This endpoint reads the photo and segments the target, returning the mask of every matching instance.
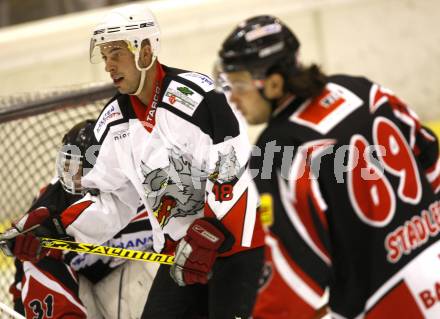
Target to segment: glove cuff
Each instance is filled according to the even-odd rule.
[[[213,249],[220,253],[230,250],[233,245],[235,241],[234,237],[230,231],[217,219],[208,217],[203,217],[193,222],[189,228],[187,234],[187,240],[192,240],[189,238],[200,238],[204,240],[198,242],[198,244],[206,247],[207,248]]]

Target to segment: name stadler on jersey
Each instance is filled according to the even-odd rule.
[[[435,237],[440,231],[440,201],[436,201],[429,205],[429,210],[423,210],[420,214],[413,217],[402,225],[398,227],[392,232],[387,235],[385,241],[385,247],[388,253],[387,258],[389,262],[394,263],[398,262],[404,254],[409,255],[412,251],[426,243],[430,237]]]

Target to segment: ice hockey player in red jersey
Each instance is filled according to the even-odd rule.
[[[57,159],[57,176],[40,193],[30,207],[29,212],[15,222],[13,227],[5,233],[10,235],[2,247],[17,257],[15,279],[10,290],[13,296],[14,308],[28,318],[126,318],[138,318],[143,310],[142,304],[146,299],[145,290],[151,286],[157,265],[150,263],[123,262],[124,260],[101,256],[72,253],[62,254],[60,250],[50,250],[40,251],[38,240],[34,234],[19,235],[22,228],[26,228],[26,223],[34,223],[32,216],[50,215],[54,222],[46,221],[44,227],[53,228],[60,224],[59,214],[83,196],[86,190],[81,186],[80,180],[90,167],[86,166],[85,155],[93,140],[93,132],[94,120],[86,120],[75,125],[64,135]],[[151,227],[141,207],[139,215],[105,245],[140,250],[150,250],[152,244]],[[46,234],[56,233],[61,237],[66,236],[62,228],[58,230],[45,230]],[[44,235],[44,229],[40,227],[38,235]],[[136,277],[132,276],[135,270]]]
[[[98,190],[94,195],[90,193],[62,213],[61,220],[68,234],[80,242],[102,243],[116,234],[135,216],[140,203],[145,206],[152,225],[154,248],[157,252],[175,254],[175,262],[172,267],[161,265],[154,280],[142,318],[164,318],[189,317],[194,313],[219,318],[249,317],[256,297],[259,276],[263,262],[263,232],[257,213],[258,193],[247,168],[251,148],[247,136],[244,123],[240,122],[223,94],[215,91],[213,81],[205,75],[162,65],[157,59],[160,41],[159,25],[148,7],[142,4],[125,6],[112,10],[94,30],[91,41],[91,62],[104,61],[105,68],[119,92],[103,109],[94,127],[95,142],[100,148],[93,167],[82,181],[83,186]]]
[[[260,152],[253,152],[250,165],[267,213],[274,212],[266,243],[269,248],[262,285],[253,318],[313,318],[321,304],[324,289],[329,286],[329,307],[333,318],[440,318],[440,258],[440,212],[439,208],[440,170],[437,139],[430,130],[422,126],[416,115],[389,90],[365,78],[346,75],[324,75],[317,65],[303,66],[298,59],[299,40],[279,19],[271,16],[257,16],[240,23],[225,40],[219,53],[220,81],[223,86],[230,89],[230,98],[250,124],[268,123],[257,142]]]

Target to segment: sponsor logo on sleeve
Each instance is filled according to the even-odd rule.
[[[99,142],[101,138],[107,127],[110,123],[123,118],[122,113],[119,106],[117,101],[114,101],[106,107],[106,108],[101,114],[96,123],[94,130],[95,136]]]
[[[118,141],[124,139],[129,136],[129,132],[128,129],[124,129],[126,130],[120,130],[113,133],[113,137],[115,141]]]
[[[205,75],[199,73],[193,72],[186,72],[188,73],[183,73],[179,74],[179,76],[192,82],[196,84],[200,87],[206,92],[208,92],[214,89],[214,83],[212,79]]]
[[[163,102],[176,108],[188,115],[191,117],[204,97],[190,88],[181,83],[175,81],[171,81],[164,94],[162,100]]]

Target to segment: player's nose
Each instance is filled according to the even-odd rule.
[[[109,59],[105,61],[105,71],[110,73],[111,72],[116,70],[116,65]]]

